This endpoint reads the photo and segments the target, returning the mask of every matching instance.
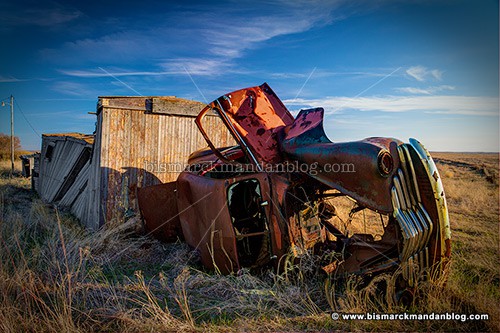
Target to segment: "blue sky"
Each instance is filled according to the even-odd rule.
[[[93,133],[95,117],[87,113],[95,111],[98,96],[121,95],[170,95],[208,102],[229,91],[268,82],[290,110],[322,106],[326,111],[325,128],[332,141],[356,140],[372,136],[391,136],[407,141],[409,137],[416,137],[433,151],[499,151],[499,126],[498,1],[392,1],[386,0],[270,1],[162,2],[127,1],[119,2],[93,1],[6,1],[0,2],[0,36],[2,41],[0,68],[0,99],[15,96],[15,130],[25,149],[40,149],[40,133],[73,132]],[[9,108],[4,106],[0,111],[0,132],[9,133]]]

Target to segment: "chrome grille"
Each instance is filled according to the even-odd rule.
[[[402,231],[403,237],[403,248],[399,258],[402,266],[403,277],[407,280],[410,286],[414,285],[416,276],[429,265],[429,252],[427,247],[433,228],[433,224],[429,215],[422,204],[415,172],[409,149],[415,149],[410,145],[404,144],[398,147],[398,151],[400,162],[400,167],[393,179],[393,186],[391,190],[391,197],[394,210],[393,215],[397,221]]]

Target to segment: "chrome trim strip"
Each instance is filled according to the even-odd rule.
[[[397,221],[402,231],[403,237],[403,247],[400,259],[402,263],[406,260],[408,251],[410,235],[409,229],[404,220],[401,216],[399,206],[399,202],[397,192],[395,187],[392,187],[391,192],[391,197],[394,210],[393,216]]]
[[[414,253],[416,248],[418,244],[418,239],[416,238],[418,235],[418,230],[415,225],[412,219],[407,212],[407,208],[406,203],[404,199],[404,195],[400,181],[397,175],[393,178],[394,186],[396,190],[398,200],[397,201],[397,205],[396,207],[399,211],[399,213],[405,224],[408,228],[410,236],[409,245],[409,252],[403,257],[406,259],[413,253]]]
[[[429,242],[435,227],[426,209],[423,205],[414,163],[411,156],[411,148],[422,160],[423,166],[430,180],[438,208],[440,225],[445,227],[444,235],[449,235],[449,220],[442,185],[434,163],[425,149],[417,141],[412,139],[410,144],[403,144],[397,148],[400,161],[400,165],[393,178],[393,185],[391,189],[391,197],[394,210],[393,215],[402,230],[403,240],[403,248],[400,256],[402,275],[407,281],[409,286],[414,286],[420,274],[427,274],[430,266],[429,249]],[[441,249],[445,249],[442,244]]]
[[[451,234],[446,199],[443,187],[439,173],[435,164],[427,150],[423,146],[421,143],[414,139],[410,139],[410,143],[416,151],[420,157],[429,176],[429,179],[431,183],[438,209],[439,222],[442,235],[442,239],[446,240],[451,238]],[[444,250],[444,244],[442,244],[441,249]]]
[[[402,189],[407,199],[406,206],[407,206],[406,213],[411,220],[417,232],[416,239],[416,243],[415,252],[420,250],[424,245],[424,241],[425,225],[422,225],[415,211],[414,207],[411,202],[412,200],[409,199],[411,195],[407,188],[408,186],[405,180],[405,178],[401,169],[398,170],[399,178],[401,185]]]
[[[420,193],[418,187],[418,183],[417,181],[414,167],[408,147],[413,147],[403,143],[402,148],[404,151],[406,156],[407,164],[409,167],[409,176],[413,181],[413,188],[415,192],[417,202],[421,202],[421,198]]]
[[[417,210],[417,214],[425,226],[426,231],[426,235],[424,237],[424,244],[427,245],[431,235],[433,228],[433,224],[427,212],[421,203],[421,198],[420,193],[418,188],[418,184],[413,163],[410,153],[409,148],[415,150],[412,145],[406,144],[402,144],[402,149],[406,158],[407,164],[409,167],[410,172],[409,177],[412,180],[414,193],[416,194],[416,204],[414,208]]]

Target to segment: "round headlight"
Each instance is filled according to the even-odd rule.
[[[393,159],[391,155],[388,151],[381,151],[378,156],[378,167],[379,171],[382,176],[387,176],[392,172],[394,167],[394,163]]]

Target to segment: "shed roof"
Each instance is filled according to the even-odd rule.
[[[43,139],[44,138],[49,138],[53,140],[74,140],[81,141],[88,144],[93,144],[94,140],[94,135],[90,134],[85,134],[73,132],[69,132],[71,133],[56,133],[42,134]]]
[[[142,111],[146,113],[196,117],[205,106],[205,104],[198,101],[191,100],[180,98],[173,96],[134,96],[130,97],[118,96],[99,96],[99,102],[98,113],[100,113],[103,108],[114,109],[123,109],[129,111]]]

